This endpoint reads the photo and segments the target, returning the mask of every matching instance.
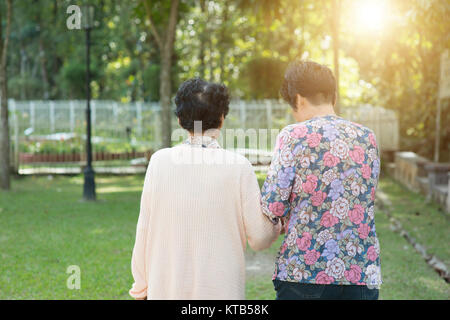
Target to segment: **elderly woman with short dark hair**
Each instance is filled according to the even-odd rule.
[[[135,281],[129,295],[137,299],[245,299],[245,252],[247,240],[252,249],[261,250],[270,247],[280,233],[281,224],[274,224],[262,213],[260,205],[260,192],[255,174],[249,161],[244,157],[221,148],[216,138],[229,109],[229,96],[226,86],[192,78],[181,85],[176,96],[176,113],[180,125],[190,133],[189,137],[184,143],[174,147],[160,150],[151,157],[145,178],[135,244],[132,259],[132,273]]]

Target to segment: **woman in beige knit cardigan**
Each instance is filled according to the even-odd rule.
[[[214,136],[220,128],[228,112],[229,96],[225,86],[206,82],[200,79],[191,79],[182,84],[176,96],[176,114],[182,127],[190,132],[190,138],[181,145],[160,150],[152,156],[146,174],[143,190],[135,244],[132,259],[132,273],[135,281],[130,291],[131,296],[138,299],[245,299],[245,252],[247,240],[252,249],[261,250],[270,247],[280,233],[280,224],[275,225],[262,213],[260,205],[260,191],[252,166],[246,158],[221,148]],[[198,136],[196,126],[200,120],[202,128]]]

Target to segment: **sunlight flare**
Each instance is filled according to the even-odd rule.
[[[355,7],[355,26],[358,31],[380,31],[385,28],[387,20],[387,16],[389,12],[388,4],[386,0],[357,0]]]

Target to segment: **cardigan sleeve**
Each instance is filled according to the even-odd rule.
[[[263,214],[261,207],[261,195],[256,176],[249,162],[242,175],[241,186],[241,191],[243,202],[242,208],[244,225],[245,231],[249,245],[252,249],[257,251],[269,248],[278,237],[281,230],[281,222],[279,221],[275,224],[269,220],[269,218]]]
[[[151,160],[145,176],[143,191],[141,196],[140,211],[136,231],[136,237],[135,244],[133,249],[131,265],[132,273],[134,280],[132,287],[128,293],[135,299],[141,299],[147,297],[147,291],[148,285],[147,280],[146,259],[146,246],[150,213],[149,209],[150,203],[150,191],[152,164]]]

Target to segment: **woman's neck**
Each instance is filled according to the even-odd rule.
[[[190,137],[194,138],[199,137],[206,137],[216,139],[220,136],[220,129],[210,129],[203,132],[189,132]]]

